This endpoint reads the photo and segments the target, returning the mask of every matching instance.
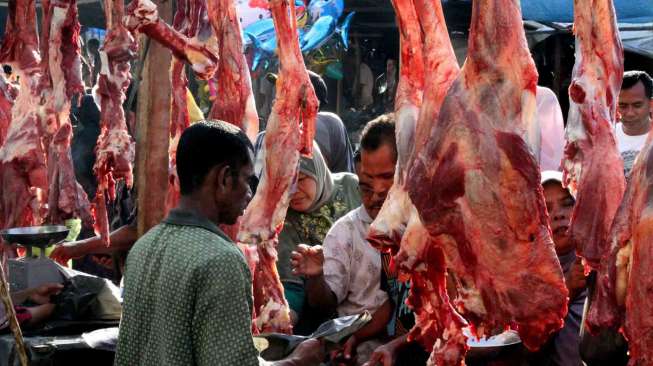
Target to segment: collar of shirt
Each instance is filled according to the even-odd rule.
[[[222,238],[230,242],[231,240],[219,227],[205,217],[196,214],[190,211],[178,209],[173,209],[163,221],[165,223],[174,225],[191,226],[202,228],[212,232],[218,235]]]
[[[562,255],[558,257],[559,261],[564,273],[566,273],[571,267],[576,260],[576,252],[573,250],[568,253]]]
[[[368,213],[365,208],[364,205],[361,205],[358,211],[359,215],[359,219],[364,223],[369,225],[370,224],[374,221],[373,220]]]

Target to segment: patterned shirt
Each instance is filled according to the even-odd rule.
[[[337,297],[338,305],[337,309],[339,316],[358,314],[366,310],[372,312],[378,309],[388,298],[387,294],[380,288],[382,266],[380,253],[367,242],[366,237],[372,220],[364,207],[360,206],[337,221],[328,233],[324,241],[324,274],[326,282]]]
[[[258,355],[253,343],[251,331],[252,298],[251,287],[251,275],[243,255],[239,250],[218,227],[208,220],[185,211],[173,210],[165,220],[137,241],[128,256],[125,272],[124,305],[116,356],[115,365],[165,366],[186,365],[259,365]]]

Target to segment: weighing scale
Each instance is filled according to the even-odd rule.
[[[22,257],[7,260],[7,269],[9,276],[8,281],[12,292],[36,287],[46,283],[63,283],[65,279],[57,264],[45,255],[45,251],[47,247],[62,243],[68,235],[69,229],[65,226],[57,225],[59,226],[39,226],[15,228],[0,231],[0,236],[9,244],[16,244],[26,248],[26,255]],[[40,255],[37,257],[33,255],[33,248],[36,247],[40,249]]]

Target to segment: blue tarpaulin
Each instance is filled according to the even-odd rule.
[[[532,20],[542,22],[554,22],[569,23],[573,22],[573,0],[521,0],[522,12],[524,20]],[[646,23],[653,22],[653,0],[614,0],[615,10],[616,10],[618,22],[623,23]]]

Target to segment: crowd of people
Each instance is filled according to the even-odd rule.
[[[252,298],[251,275],[243,255],[218,225],[235,223],[252,197],[265,160],[262,146],[264,131],[253,145],[241,131],[221,121],[199,121],[184,131],[177,150],[177,168],[181,190],[180,204],[159,224],[138,240],[134,219],[138,209],[129,210],[132,216],[111,233],[111,247],[105,247],[97,236],[59,246],[51,256],[61,262],[91,254],[129,251],[124,268],[124,306],[116,359],[117,365],[246,365],[265,364],[254,347],[251,331]],[[335,114],[322,111],[318,114],[313,156],[300,158],[297,180],[284,225],[279,235],[277,267],[290,308],[295,334],[308,335],[326,319],[369,312],[373,319],[328,356],[324,354],[323,345],[313,339],[303,343],[287,358],[272,364],[303,365],[318,364],[329,356],[334,364],[399,365],[424,365],[429,354],[418,344],[407,340],[407,333],[416,321],[405,301],[411,284],[399,282],[389,266],[389,255],[379,253],[366,242],[368,228],[381,208],[392,185],[397,157],[394,114],[388,113],[367,122],[360,136],[360,145],[354,152],[342,122]],[[569,292],[569,311],[562,327],[538,353],[521,352],[518,357],[534,365],[595,365],[611,357],[615,365],[627,360],[625,342],[618,333],[591,336],[583,328],[584,309],[591,296],[595,274],[585,275],[575,244],[566,236],[575,196],[563,186],[559,164],[564,148],[562,113],[553,92],[538,87],[538,121],[543,135],[539,154],[543,189],[555,246]],[[653,79],[643,71],[626,71],[618,105],[618,118],[615,134],[627,176],[637,154],[646,142],[653,116]],[[322,105],[326,105],[326,86],[317,73],[310,77]],[[597,343],[604,354],[597,354]]]

